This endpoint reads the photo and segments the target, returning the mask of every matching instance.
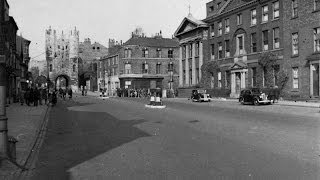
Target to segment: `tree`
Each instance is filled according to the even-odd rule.
[[[201,87],[210,88],[211,81],[211,77],[215,75],[216,74],[220,71],[220,67],[217,61],[209,61],[201,66],[202,76],[202,78],[200,84]]]

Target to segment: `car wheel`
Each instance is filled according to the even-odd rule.
[[[240,98],[240,102],[243,106],[244,104],[244,98]]]
[[[256,106],[260,105],[258,100],[256,99],[254,99],[254,102],[253,102],[255,106]]]

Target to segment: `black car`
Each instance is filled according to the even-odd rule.
[[[209,93],[208,95],[206,92],[206,90],[196,89],[198,90],[194,89],[196,90],[192,90],[191,100],[193,101],[202,102],[209,102],[211,101],[211,97]]]
[[[258,88],[249,88],[241,91],[239,98],[239,102],[242,104],[252,104],[256,105],[265,104],[271,104],[272,102],[272,97],[267,95],[264,93]]]

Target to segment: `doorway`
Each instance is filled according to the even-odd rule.
[[[319,64],[314,64],[312,69],[313,73],[312,71],[313,77],[313,96],[318,97],[319,97]]]

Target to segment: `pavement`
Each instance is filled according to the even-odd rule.
[[[284,100],[280,100],[274,103],[275,105],[284,106],[290,106],[303,107],[320,108],[320,98],[319,100],[314,102],[315,101],[296,101]],[[212,98],[213,101],[225,101],[234,102],[238,102],[238,99],[234,98],[221,98],[215,97],[217,98]],[[184,101],[189,99],[187,98],[181,98],[177,97],[179,98],[164,98],[168,101]],[[88,91],[87,94],[89,96],[99,96],[99,92],[94,92]],[[81,96],[81,94],[77,94],[76,92],[76,94]]]
[[[6,114],[8,118],[8,135],[12,136],[18,140],[16,144],[16,162],[22,166],[26,166],[26,165],[31,153],[34,151],[34,145],[36,142],[39,132],[41,126],[46,115],[50,108],[46,105],[41,105],[36,107],[32,106],[22,105],[21,107],[20,103],[14,103],[9,105],[6,109]],[[23,171],[5,159],[0,166],[0,179],[16,179],[15,177],[19,175]]]

